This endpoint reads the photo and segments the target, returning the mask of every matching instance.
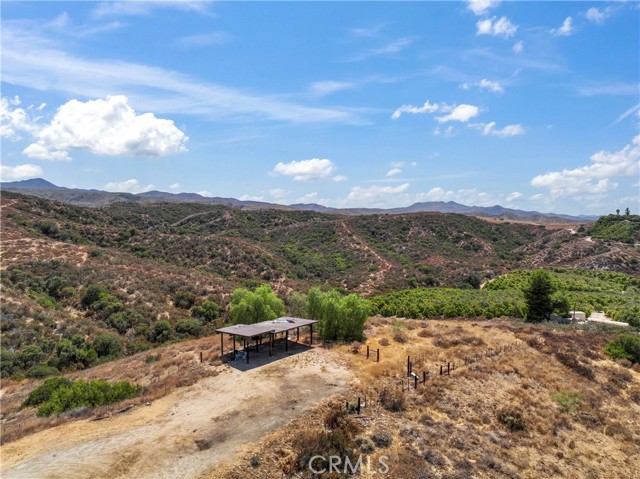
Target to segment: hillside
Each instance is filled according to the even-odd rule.
[[[311,212],[268,210],[249,211],[196,203],[115,204],[100,208],[85,208],[7,192],[2,196],[2,318],[3,375],[27,371],[44,361],[61,369],[81,367],[150,348],[171,340],[181,340],[206,334],[227,317],[224,311],[234,288],[268,282],[287,301],[292,290],[304,292],[311,286],[322,285],[367,295],[418,287],[473,287],[515,269],[549,267],[604,269],[638,276],[640,253],[633,245],[589,238],[585,228],[572,231],[527,224],[493,223],[462,215],[433,213],[402,215],[373,215],[349,217]],[[209,299],[222,310],[221,319],[204,321],[192,318],[192,307]],[[93,287],[100,302],[86,299]]]

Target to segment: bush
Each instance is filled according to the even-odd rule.
[[[395,333],[393,337],[394,341],[398,343],[405,343],[408,341],[408,337],[407,336],[403,331],[398,331],[400,332]]]
[[[171,323],[167,320],[159,320],[154,323],[153,328],[149,334],[149,340],[153,342],[160,343],[165,342],[171,339],[173,334],[172,327]]]
[[[174,307],[185,309],[189,309],[193,307],[196,301],[196,296],[189,291],[184,290],[180,290],[175,293],[173,300]]]
[[[26,375],[32,378],[42,379],[49,376],[55,376],[60,374],[60,371],[56,367],[50,366],[43,364],[35,366],[28,371]]]
[[[640,363],[640,337],[629,334],[620,334],[606,345],[603,351],[613,359],[627,359],[633,363]]]
[[[125,309],[125,310],[116,312],[110,315],[107,319],[107,323],[113,328],[120,334],[125,334],[129,328],[143,320],[143,317],[136,311],[132,309]]]
[[[397,412],[404,411],[406,406],[405,401],[405,397],[404,392],[396,388],[388,387],[384,387],[379,393],[379,400],[382,406],[389,411],[393,412]]]
[[[385,448],[389,447],[392,443],[392,437],[388,432],[384,431],[378,431],[371,434],[371,438],[373,442],[377,447],[381,448]]]
[[[514,410],[506,409],[499,412],[497,416],[499,422],[506,426],[509,430],[514,432],[519,431],[524,431],[527,427],[526,422],[521,412]]]
[[[198,320],[194,319],[182,319],[176,326],[176,333],[197,337],[202,336],[203,330],[203,326]]]
[[[72,384],[72,380],[62,377],[58,377],[45,380],[43,384],[32,391],[29,395],[27,399],[23,402],[22,407],[31,406],[38,406],[50,400],[56,390],[64,387],[68,387]]]
[[[140,387],[125,381],[114,383],[109,383],[103,380],[95,380],[88,382],[81,379],[67,384],[62,384],[52,390],[51,394],[47,400],[41,402],[37,412],[38,416],[49,416],[82,407],[89,407],[94,408],[100,406],[117,402],[134,397],[139,393]]]
[[[81,298],[81,305],[85,308],[90,308],[92,305],[94,303],[103,297],[109,294],[107,290],[101,286],[93,284],[89,284],[85,290]]]
[[[191,316],[204,322],[213,322],[219,317],[221,309],[219,305],[215,302],[211,300],[205,300],[199,306],[194,306],[191,310]]]
[[[122,355],[122,346],[118,337],[112,334],[99,334],[93,341],[93,348],[96,352],[99,358],[109,357],[114,359]]]

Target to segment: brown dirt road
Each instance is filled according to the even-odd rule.
[[[2,478],[117,478],[121,477],[152,478],[196,477],[215,466],[221,459],[229,459],[242,452],[243,448],[286,423],[323,399],[343,390],[351,376],[344,359],[339,354],[318,348],[307,350],[266,364],[254,363],[252,369],[242,370],[245,366],[220,366],[224,369],[219,375],[201,380],[193,386],[182,388],[146,407],[142,406],[122,415],[97,422],[82,420],[39,432],[3,446],[1,472]]]

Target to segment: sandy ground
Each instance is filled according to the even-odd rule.
[[[122,415],[100,421],[79,421],[42,431],[2,446],[2,478],[116,478],[120,477],[153,478],[195,477],[214,466],[222,459],[228,459],[243,451],[244,447],[296,417],[321,400],[342,390],[350,378],[346,363],[338,354],[322,349],[304,349],[298,346],[292,355],[269,362],[266,357],[252,359],[252,364],[225,365],[220,375],[202,380],[191,387],[182,388],[146,407],[142,406]]]
[[[629,326],[629,324],[624,322],[620,322],[614,321],[609,318],[603,313],[597,312],[593,312],[587,320],[589,322],[595,322],[599,323],[612,325],[617,326]]]

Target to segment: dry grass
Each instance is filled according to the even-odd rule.
[[[70,379],[103,379],[114,382],[125,380],[143,386],[140,396],[114,405],[98,408],[88,414],[98,417],[115,413],[128,405],[141,405],[165,396],[177,388],[191,386],[202,378],[218,374],[221,362],[218,347],[213,345],[210,338],[203,338],[199,340],[180,343],[136,354],[119,360],[106,363],[90,369],[67,374]],[[69,415],[47,418],[36,417],[34,408],[19,409],[21,404],[35,387],[44,381],[32,379],[16,382],[2,379],[2,443],[10,442],[40,430],[46,429],[76,419]],[[203,362],[199,363],[201,351],[203,356]]]

